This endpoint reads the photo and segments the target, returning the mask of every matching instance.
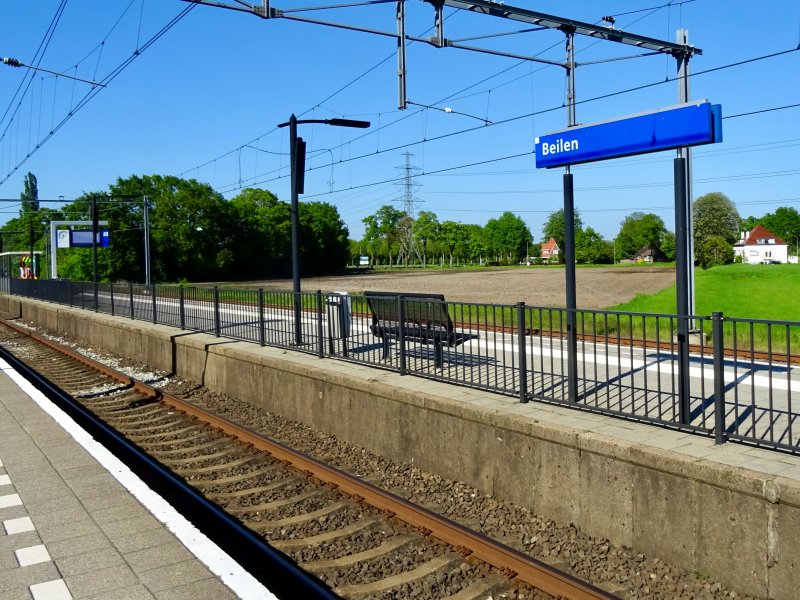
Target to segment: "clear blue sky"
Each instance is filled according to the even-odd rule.
[[[289,200],[287,129],[274,129],[294,112],[302,118],[347,117],[372,121],[369,131],[310,125],[299,127],[309,151],[305,198],[336,204],[354,239],[363,237],[362,219],[387,202],[402,208],[403,192],[395,181],[409,151],[411,164],[418,168],[417,210],[432,210],[442,219],[481,224],[507,210],[522,216],[537,241],[548,214],[562,206],[561,170],[536,171],[533,156],[534,137],[566,126],[564,70],[559,67],[419,43],[409,44],[407,58],[409,108],[399,112],[394,39],[281,19],[267,20],[218,8],[197,6],[100,91],[9,177],[10,172],[92,89],[87,85],[39,73],[24,96],[15,95],[25,72],[0,64],[0,181],[0,198],[19,198],[27,171],[37,175],[41,199],[72,199],[85,192],[103,191],[120,176],[169,173],[206,182],[229,198],[245,186],[264,187]],[[723,105],[724,143],[694,150],[694,196],[717,190],[729,195],[743,217],[800,205],[800,107],[730,118],[735,115],[800,103],[800,51],[692,77],[691,96]],[[689,30],[690,42],[704,51],[689,63],[692,74],[796,47],[800,41],[800,2],[789,0],[624,1],[529,2],[518,0],[507,4],[593,23],[610,14],[625,31],[673,41],[679,26]],[[39,66],[90,80],[102,80],[189,5],[177,0],[67,1]],[[657,213],[674,229],[672,151],[575,167],[575,202],[584,222],[609,239],[616,235],[621,219],[634,210]],[[677,103],[677,83],[672,81],[586,103],[591,98],[665,81],[675,75],[675,59],[657,56],[582,66],[577,69],[578,123],[591,123]],[[31,65],[62,0],[3,2],[0,6],[0,53]],[[564,59],[564,35],[551,31],[537,31],[463,43],[552,60]],[[525,29],[524,24],[446,9],[445,36],[456,39]],[[394,3],[299,14],[394,32]],[[634,47],[577,37],[577,60],[585,62],[640,53]],[[407,34],[429,36],[433,21],[432,6],[418,0],[407,1]],[[18,203],[0,203],[0,223],[18,214]],[[295,0],[274,0],[274,9],[320,4]]]

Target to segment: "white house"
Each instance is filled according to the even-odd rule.
[[[741,257],[743,264],[753,264],[784,263],[788,262],[788,247],[787,243],[773,234],[761,225],[757,225],[753,230],[741,233],[740,240],[734,244],[735,255]]]

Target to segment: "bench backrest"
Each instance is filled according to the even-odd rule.
[[[372,313],[373,326],[379,327],[383,324],[400,322],[398,298],[403,297],[404,323],[411,323],[421,326],[444,329],[449,332],[453,332],[453,325],[447,309],[447,304],[442,294],[409,293],[389,292],[377,292],[365,291],[364,296]]]

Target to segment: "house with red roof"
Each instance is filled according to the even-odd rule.
[[[760,264],[783,263],[788,262],[788,244],[760,224],[750,231],[741,232],[740,239],[734,245],[734,252],[736,256],[741,257],[741,261],[746,264]]]
[[[542,244],[540,256],[543,262],[559,262],[559,255],[560,249],[555,239],[551,237],[548,242]]]

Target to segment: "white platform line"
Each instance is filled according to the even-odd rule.
[[[15,554],[20,567],[22,567],[51,561],[52,560],[45,546],[41,544],[38,545],[22,548],[15,550]]]
[[[2,522],[7,535],[12,535],[23,532],[34,531],[35,528],[30,517],[22,517],[14,519],[9,519]]]
[[[11,494],[0,496],[0,509],[22,505],[22,502],[18,494],[14,493],[16,494]]]

